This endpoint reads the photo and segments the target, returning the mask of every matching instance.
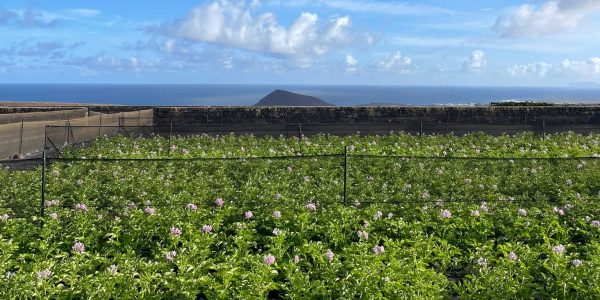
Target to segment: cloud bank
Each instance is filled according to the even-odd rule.
[[[540,5],[525,4],[518,7],[511,12],[501,16],[497,19],[493,29],[497,33],[504,38],[545,36],[574,30],[581,26],[584,19],[593,13],[600,10],[600,1],[596,0],[546,0]]]
[[[353,31],[350,16],[322,19],[315,13],[303,12],[287,28],[277,22],[276,16],[272,13],[255,14],[256,3],[234,2],[226,0],[217,0],[202,5],[191,10],[186,18],[159,28],[152,28],[151,31],[158,31],[172,38],[180,38],[192,41],[216,44],[275,56],[299,58],[324,55],[333,51],[359,44],[364,45],[373,44],[373,39],[370,35]]]

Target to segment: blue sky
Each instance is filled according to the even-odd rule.
[[[446,85],[565,86],[574,82],[600,82],[600,0],[521,0],[455,1],[325,0],[277,0],[139,1],[69,1],[65,0],[31,1],[3,0],[0,4],[0,83],[217,83],[272,84]]]

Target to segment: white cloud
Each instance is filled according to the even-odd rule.
[[[600,57],[593,57],[586,61],[578,61],[570,60],[566,59],[561,62],[561,69],[566,72],[573,73],[580,75],[587,76],[595,76],[600,75]]]
[[[335,50],[357,44],[372,43],[372,39],[367,35],[351,31],[351,21],[349,16],[338,17],[327,20],[321,20],[317,14],[304,12],[287,28],[279,24],[274,13],[253,14],[257,3],[248,5],[244,2],[232,2],[228,0],[215,0],[193,9],[185,19],[175,23],[166,30],[168,35],[199,42],[213,43],[246,50],[274,55],[302,58],[323,55]]]
[[[356,71],[358,62],[352,55],[348,54],[349,55],[346,55],[345,61],[346,71],[350,73],[352,73]]]
[[[538,62],[536,63],[524,64],[520,65],[516,65],[508,68],[507,71],[511,76],[516,77],[528,77],[530,76],[545,77],[552,71],[553,67],[552,65],[544,62]]]
[[[77,9],[72,9],[68,10],[69,13],[76,16],[83,17],[93,17],[97,16],[101,14],[101,10],[83,8],[79,8]]]
[[[463,70],[469,72],[478,72],[482,71],[486,68],[487,64],[486,55],[485,57],[485,52],[481,50],[474,50],[476,51],[472,51],[470,55],[468,60],[463,63]]]
[[[406,74],[413,73],[414,69],[412,65],[412,59],[408,57],[402,55],[400,51],[396,51],[388,56],[381,59],[375,61],[372,65],[377,71],[386,72],[393,72],[397,73]]]
[[[547,0],[539,6],[528,4],[521,5],[511,12],[498,18],[493,28],[501,37],[517,37],[540,36],[550,35],[577,29],[586,17],[595,11],[600,10],[600,1],[596,0]]]

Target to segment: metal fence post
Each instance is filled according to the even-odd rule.
[[[347,151],[347,147],[345,144],[344,149],[344,191],[344,205],[346,206],[348,205],[347,193],[347,169],[348,169],[347,165],[348,159]]]
[[[420,122],[420,136],[424,135],[423,134],[423,124],[424,123]]]
[[[21,122],[20,133],[20,137],[19,150],[19,154],[21,154],[23,153],[22,149],[23,141],[23,137],[24,125],[23,118]]]
[[[47,156],[47,150],[46,146],[47,134],[47,128],[46,126],[45,133],[45,139],[43,152],[42,165],[42,172],[41,177],[42,175],[41,181],[42,179],[41,185],[42,183],[41,191],[40,212],[40,227],[43,227],[44,209],[45,198],[46,182],[46,178]]]
[[[171,148],[171,140],[172,136],[173,124],[172,119],[170,123],[170,128],[168,142],[169,143],[168,148],[168,153],[170,156]]]
[[[101,134],[102,120],[102,113],[100,113],[99,121],[98,136],[99,138]]]
[[[545,140],[546,132],[546,127],[545,120],[543,120],[542,123],[542,130],[543,137]]]

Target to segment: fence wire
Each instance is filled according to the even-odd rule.
[[[58,209],[74,209],[77,204],[84,203],[90,208],[117,212],[133,205],[143,208],[147,199],[152,199],[152,207],[183,209],[189,202],[198,205],[211,205],[211,200],[222,196],[234,205],[246,207],[266,205],[270,203],[304,204],[310,201],[325,205],[335,204],[344,205],[413,205],[464,203],[521,203],[528,205],[538,203],[556,203],[570,199],[595,199],[600,196],[600,157],[449,157],[354,155],[344,153],[298,156],[171,158],[53,158],[30,159],[26,161],[41,163],[40,176],[34,178],[16,175],[12,181],[0,180],[0,201],[0,208],[16,216],[45,218],[48,200],[59,200]],[[15,161],[0,161],[2,167]],[[281,191],[283,195],[271,195],[271,191]]]

